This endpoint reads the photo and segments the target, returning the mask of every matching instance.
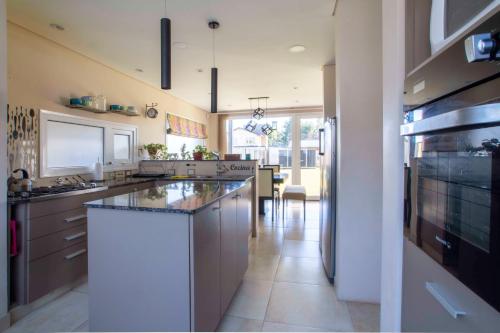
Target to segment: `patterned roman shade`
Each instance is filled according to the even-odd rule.
[[[203,139],[207,139],[207,132],[206,125],[180,117],[171,114],[167,114],[166,125],[166,129],[168,134]]]

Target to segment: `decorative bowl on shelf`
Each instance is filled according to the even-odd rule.
[[[79,98],[70,98],[70,105],[77,106],[82,106],[82,100]]]

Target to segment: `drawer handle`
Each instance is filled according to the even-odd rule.
[[[66,260],[70,260],[81,255],[85,254],[87,251],[86,249],[82,249],[66,256],[65,257]]]
[[[87,232],[82,232],[78,233],[68,236],[64,238],[67,241],[71,241],[76,239],[81,238],[87,234]]]
[[[81,220],[87,218],[87,215],[85,214],[81,214],[83,215],[77,215],[79,216],[70,217],[63,220],[67,223],[70,223]]]
[[[428,292],[441,304],[454,319],[456,319],[461,316],[465,316],[466,312],[462,310],[455,308],[440,292],[437,284],[432,282],[427,282],[426,281],[425,286]]]

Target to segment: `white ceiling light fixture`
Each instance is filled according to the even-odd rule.
[[[307,48],[303,45],[294,45],[289,48],[289,52],[294,53],[300,53],[305,51],[306,49]]]

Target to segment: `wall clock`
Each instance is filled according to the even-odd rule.
[[[158,111],[155,107],[158,106],[158,103],[152,103],[152,105],[146,105],[146,116],[149,118],[153,119],[157,117],[159,112]]]

